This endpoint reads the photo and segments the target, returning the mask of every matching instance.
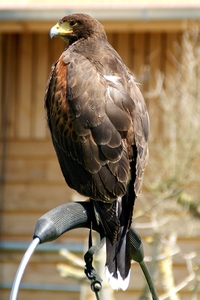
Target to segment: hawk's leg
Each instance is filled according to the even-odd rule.
[[[86,270],[84,270],[87,277],[91,282],[91,289],[96,292],[96,291],[100,291],[101,287],[101,284],[102,280],[99,276],[96,271],[93,267],[92,265],[93,259],[93,255],[102,247],[92,246],[86,253],[84,256],[85,264],[86,262],[85,269]]]
[[[93,267],[92,265],[93,259],[93,255],[103,246],[105,242],[102,238],[98,246],[92,246],[92,231],[90,228],[89,239],[89,250],[85,253],[84,258],[86,264],[85,266],[85,270],[84,270],[87,277],[91,282],[91,289],[96,293],[100,291],[102,286],[101,285],[102,280],[99,276],[96,271]]]

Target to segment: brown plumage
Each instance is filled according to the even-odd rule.
[[[81,194],[90,198],[94,208],[96,217],[103,228],[106,239],[107,252],[106,265],[107,273],[113,288],[127,289],[130,266],[129,239],[128,231],[131,225],[134,202],[141,189],[143,173],[148,159],[148,149],[147,144],[149,129],[149,119],[144,100],[131,72],[125,65],[120,57],[108,42],[103,26],[96,20],[86,14],[74,14],[62,18],[51,30],[51,36],[59,36],[67,42],[67,47],[53,66],[49,79],[45,96],[45,104],[47,115],[47,120],[53,142],[62,172],[68,185]]]

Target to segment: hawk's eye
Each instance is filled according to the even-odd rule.
[[[73,26],[77,24],[77,22],[75,21],[71,21],[69,22],[70,26]]]

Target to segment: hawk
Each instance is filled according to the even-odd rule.
[[[51,37],[60,36],[67,44],[66,48],[52,68],[47,85],[45,96],[45,104],[47,121],[53,143],[62,172],[68,186],[84,196],[89,197],[91,204],[94,209],[96,221],[103,227],[103,234],[106,240],[106,274],[113,289],[127,289],[129,282],[131,262],[129,231],[131,225],[134,203],[141,189],[143,174],[148,158],[149,117],[143,97],[132,73],[124,63],[122,59],[109,43],[104,28],[97,20],[86,14],[71,14],[60,19],[50,32]]]

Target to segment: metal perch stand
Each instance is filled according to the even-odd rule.
[[[87,228],[91,229],[91,223],[92,225],[92,229],[98,232],[102,237],[102,228],[97,223],[91,212],[91,207],[90,202],[78,202],[74,203],[70,203],[64,204],[53,209],[45,214],[37,221],[34,232],[33,239],[22,259],[13,282],[12,288],[10,296],[10,300],[16,300],[18,293],[21,280],[27,264],[32,254],[38,245],[39,244],[52,241],[56,239],[64,233],[75,228]],[[159,300],[158,296],[148,269],[144,261],[143,245],[141,239],[137,233],[131,228],[129,231],[132,255],[132,259],[140,264],[142,270],[147,281],[153,300]],[[99,246],[93,246],[90,240],[90,247],[84,256],[86,265],[85,268],[85,273],[91,283],[91,289],[95,294],[97,300],[99,300],[99,292],[101,288],[101,283],[102,281],[92,266],[92,262],[94,253],[103,246],[105,240],[101,239]]]

